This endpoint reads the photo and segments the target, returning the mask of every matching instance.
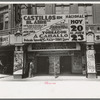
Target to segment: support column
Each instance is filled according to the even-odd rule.
[[[87,64],[87,78],[96,78],[96,70],[95,57],[94,43],[94,34],[91,29],[89,29],[87,35],[87,39],[86,50]]]
[[[18,29],[15,35],[14,34],[15,41],[15,45],[14,58],[14,63],[13,74],[14,78],[22,78],[23,74],[23,61],[24,57],[22,56],[24,55],[23,52],[24,54],[23,48],[22,39],[22,35],[19,29]]]
[[[9,7],[9,13],[8,11],[9,15],[9,27],[8,25],[9,29],[15,28],[14,27],[14,9],[13,4],[9,4],[8,9]]]
[[[56,65],[57,67],[57,72],[59,75],[60,71],[60,57],[58,56],[50,56],[49,59],[49,74],[54,74],[54,69]]]
[[[23,44],[15,44],[14,58],[14,67],[13,72],[14,78],[22,78],[23,72]]]
[[[95,59],[95,54],[94,45],[87,45],[86,55],[87,57],[87,77],[90,78],[96,78],[96,72]]]

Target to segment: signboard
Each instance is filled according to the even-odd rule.
[[[96,33],[95,36],[95,42],[100,42],[100,33]]]
[[[18,74],[22,75],[23,71],[23,51],[15,51],[14,54],[14,68],[13,72],[14,70],[14,74]]]
[[[9,45],[9,35],[4,35],[6,36],[1,36],[0,39],[0,44],[3,46]]]
[[[85,23],[84,16],[82,15],[66,15],[66,18],[69,18],[69,24],[70,28],[69,26],[70,31],[69,35],[70,33],[70,41],[81,41],[79,42],[84,41],[86,40],[85,29]]]
[[[61,49],[69,51],[67,50],[80,50],[80,45],[77,43],[67,43],[63,42],[65,43],[52,43],[54,44],[50,43],[46,43],[40,44],[42,43],[35,44],[31,44],[29,45],[27,50],[30,51],[48,51],[51,50],[49,51],[59,50],[63,50]]]
[[[87,73],[96,73],[95,62],[95,55],[93,54],[95,54],[94,50],[87,50]]]
[[[82,15],[23,15],[22,18],[22,25],[23,41],[24,43],[41,42],[58,42],[75,41],[81,41],[79,42],[85,41],[85,27],[84,16]],[[75,21],[74,26],[76,25],[77,28],[73,29],[72,26],[73,28],[72,24],[72,20],[74,20]],[[75,35],[76,35],[76,37],[72,36]],[[77,21],[78,19],[78,23]]]

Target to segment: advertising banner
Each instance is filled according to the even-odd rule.
[[[95,36],[95,42],[96,42],[100,43],[100,33],[96,33]]]
[[[69,27],[70,33],[69,31],[70,37],[70,41],[77,41],[81,42],[82,41],[86,41],[86,37],[85,28],[85,19],[83,15],[66,15],[66,18],[69,18]]]
[[[87,73],[96,73],[95,62],[95,54],[94,56],[95,52],[94,50],[87,50]]]
[[[22,74],[23,72],[23,51],[15,51],[14,54],[14,71],[13,69],[14,73],[15,74]]]
[[[9,35],[4,35],[6,36],[1,36],[0,39],[0,44],[3,46],[9,45],[10,44]]]
[[[58,42],[75,41],[85,41],[85,29],[84,16],[82,15],[76,15],[78,16],[74,15],[71,16],[67,15],[23,15],[22,18],[22,28],[23,38],[23,42],[27,43],[36,42]],[[76,28],[73,29],[72,23]],[[75,38],[73,35],[73,34],[77,36]],[[71,22],[74,21],[74,24]]]

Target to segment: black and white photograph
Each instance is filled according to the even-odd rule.
[[[100,2],[61,2],[63,1],[57,2],[26,2],[6,2],[0,3],[0,98],[100,98]]]

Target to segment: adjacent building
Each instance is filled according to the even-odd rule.
[[[19,76],[22,78],[28,77],[29,71],[29,63],[32,61],[34,65],[34,72],[33,72],[36,76],[45,75],[54,75],[55,67],[57,68],[57,73],[60,75],[83,75],[87,77],[88,78],[97,78],[97,77],[100,73],[100,59],[99,61],[100,55],[100,46],[99,48],[100,42],[100,4],[86,4],[88,3],[80,4],[82,3],[76,4],[68,4],[67,2],[61,4],[57,3],[53,4],[34,4],[36,3],[30,4],[11,4],[7,5],[3,4],[0,5],[0,60],[1,66],[0,73],[11,74],[15,76]]]

